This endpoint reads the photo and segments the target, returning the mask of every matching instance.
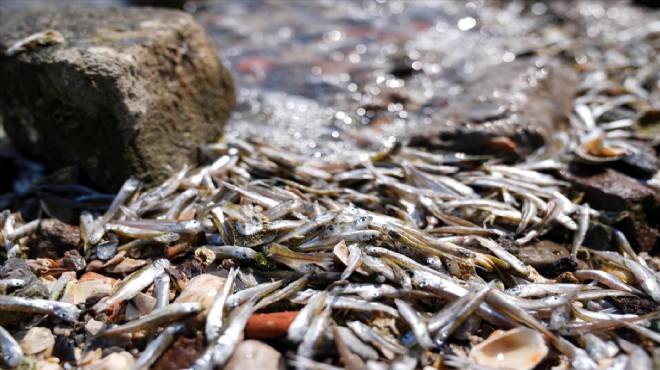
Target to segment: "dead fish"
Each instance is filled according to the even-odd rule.
[[[100,336],[108,336],[134,332],[142,330],[155,329],[185,318],[194,315],[202,310],[202,305],[199,303],[185,302],[187,303],[173,303],[161,308],[156,309],[150,313],[136,320],[104,330],[99,333]]]
[[[42,299],[0,295],[0,311],[13,312],[22,312],[36,314],[43,314],[56,316],[65,321],[75,323],[82,312],[79,308],[72,304]]]
[[[152,263],[133,273],[121,281],[115,288],[113,294],[106,299],[97,303],[93,308],[95,312],[99,313],[122,301],[130,299],[138,293],[153,283],[157,276],[164,273],[165,269],[169,267],[170,263],[168,259],[157,259]]]
[[[4,363],[11,368],[18,367],[24,360],[24,355],[22,350],[19,344],[11,335],[6,329],[0,326],[0,347],[2,350]]]

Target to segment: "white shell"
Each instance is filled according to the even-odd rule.
[[[475,363],[493,368],[503,368],[515,370],[530,370],[536,367],[545,357],[548,353],[548,348],[541,334],[535,330],[525,327],[520,327],[504,332],[498,335],[492,335],[487,339],[478,345],[472,348],[469,354],[469,359]]]

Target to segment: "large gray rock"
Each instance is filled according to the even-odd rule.
[[[85,174],[103,189],[114,190],[131,174],[148,181],[159,181],[186,163],[196,163],[200,144],[217,139],[235,101],[233,82],[228,72],[219,61],[215,47],[191,16],[180,11],[144,8],[99,9],[70,8],[63,10],[35,10],[16,13],[0,13],[0,113],[7,133],[19,150],[54,167],[78,163]],[[39,38],[41,45],[33,42],[17,48],[15,43],[28,36],[45,31],[55,31]]]

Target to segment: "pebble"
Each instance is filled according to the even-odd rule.
[[[55,341],[55,337],[49,329],[44,327],[32,327],[27,333],[20,342],[21,349],[25,355],[33,355],[42,353],[47,357],[51,355]]]
[[[255,340],[245,340],[238,345],[234,353],[224,368],[226,370],[281,370],[285,369],[284,361],[280,353],[270,346],[262,342]]]
[[[90,364],[83,366],[80,370],[127,370],[131,368],[135,361],[134,357],[128,352],[114,352],[103,358]]]

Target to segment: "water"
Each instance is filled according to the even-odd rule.
[[[331,161],[361,149],[376,150],[405,135],[409,130],[433,124],[434,114],[461,99],[466,79],[491,65],[510,62],[529,53],[562,57],[570,63],[586,66],[606,60],[610,64],[629,65],[635,56],[610,48],[620,32],[628,32],[657,18],[653,13],[620,2],[585,1],[575,5],[570,2],[537,3],[518,1],[345,1],[341,0],[303,1],[237,1],[189,2],[188,7],[216,44],[221,58],[231,71],[236,81],[238,102],[226,130],[226,135],[257,139]],[[38,1],[24,2],[11,0],[0,3],[10,9],[43,4],[61,6],[72,3],[96,6],[124,6],[124,2],[117,0],[91,1]],[[649,52],[641,46],[633,51],[648,58]]]

